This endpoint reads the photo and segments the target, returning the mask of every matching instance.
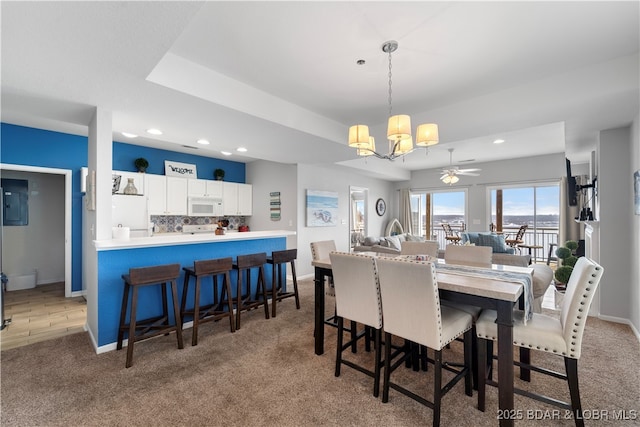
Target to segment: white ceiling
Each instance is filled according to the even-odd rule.
[[[586,162],[597,141],[598,131],[630,124],[639,111],[640,2],[222,2],[2,2],[2,122],[85,135],[95,105],[113,113],[114,140],[246,162],[256,159],[349,167],[392,180],[409,179],[411,170],[443,167],[449,163],[448,148],[455,147],[454,162],[463,164],[563,152],[574,162]],[[423,122],[438,122],[441,142],[426,155],[422,149],[394,162],[359,158],[345,145],[350,124],[368,123],[380,149],[388,113],[388,56],[380,50],[386,40],[397,40],[400,48],[393,54],[393,112],[411,114],[413,126]],[[165,131],[159,138],[144,134],[150,126]],[[122,130],[142,135],[131,141],[121,135]],[[200,137],[212,141],[207,148],[195,143]],[[240,145],[249,149],[242,157],[234,149]],[[220,150],[234,150],[231,157],[221,156]],[[491,144],[496,137],[507,140],[503,145]],[[356,65],[357,59],[365,59],[366,65]]]

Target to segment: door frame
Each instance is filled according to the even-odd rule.
[[[66,169],[52,168],[35,166],[11,164],[0,163],[0,169],[10,171],[16,171],[38,173],[64,175],[65,196],[64,205],[65,212],[64,227],[65,245],[64,243],[65,285],[65,298],[83,295],[83,291],[72,292],[72,255],[72,199],[72,170]]]

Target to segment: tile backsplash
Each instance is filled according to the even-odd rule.
[[[214,224],[221,220],[225,219],[229,221],[228,230],[236,230],[241,225],[246,224],[246,217],[199,217],[151,215],[150,221],[155,224],[154,233],[163,233],[182,232],[183,225],[197,225]]]

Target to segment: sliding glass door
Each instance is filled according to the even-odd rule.
[[[418,234],[430,240],[438,240],[441,247],[445,247],[446,243],[442,223],[448,223],[456,231],[460,232],[466,228],[466,190],[456,190],[454,191],[424,192],[415,192],[411,194],[412,223],[412,227],[414,234]]]

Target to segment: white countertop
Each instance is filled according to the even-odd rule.
[[[216,235],[212,233],[185,234],[183,233],[162,233],[149,237],[132,238],[125,240],[109,239],[111,240],[96,240],[92,242],[98,251],[151,247],[220,242],[230,241],[275,238],[297,235],[295,231],[281,230],[271,230],[269,231],[228,232],[224,235]]]

